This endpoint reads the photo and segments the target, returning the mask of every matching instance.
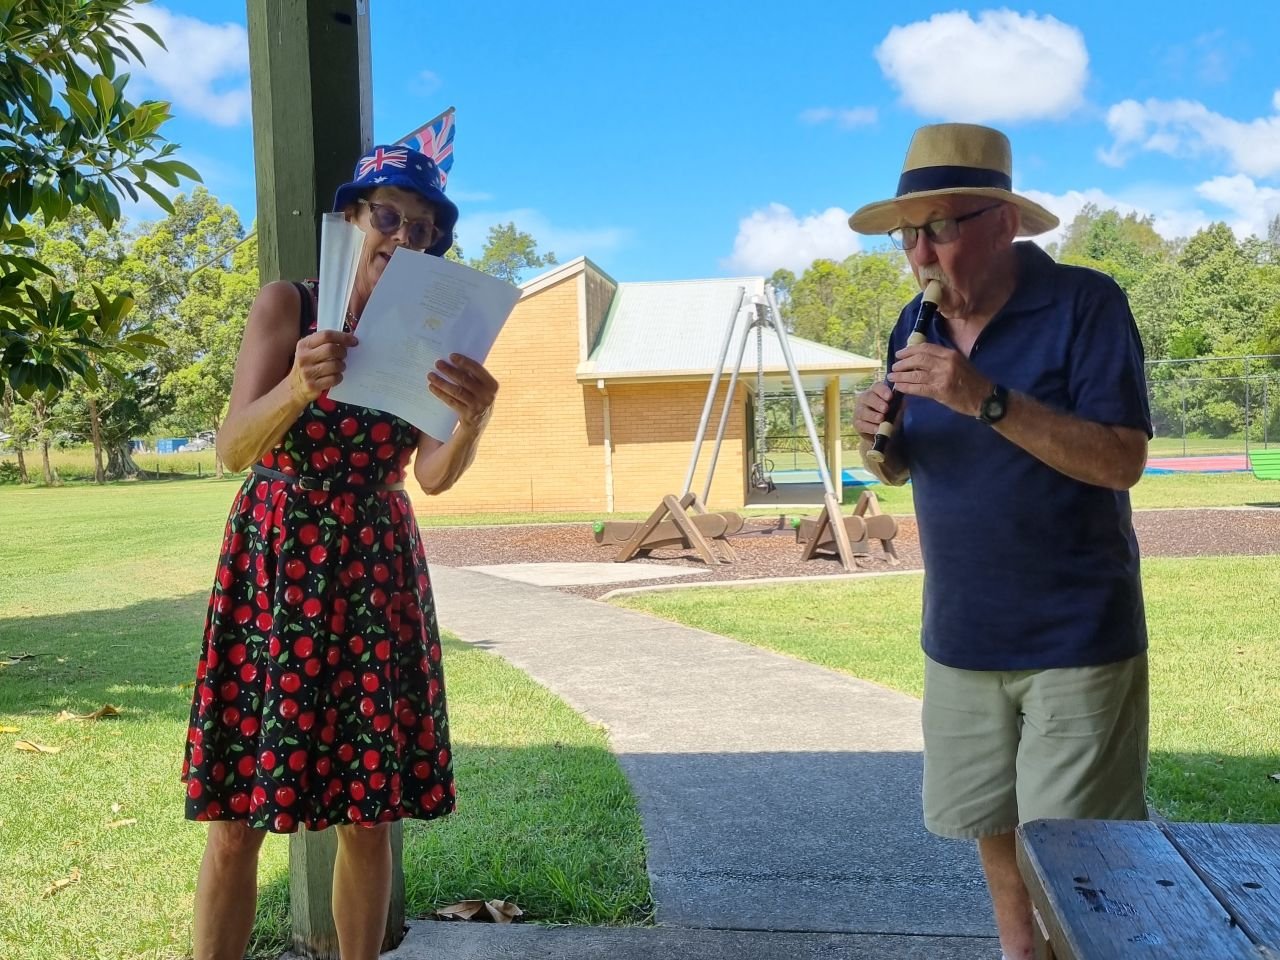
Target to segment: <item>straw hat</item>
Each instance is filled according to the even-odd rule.
[[[865,205],[852,214],[848,223],[854,231],[865,234],[882,234],[902,225],[902,202],[949,195],[967,195],[993,198],[1014,204],[1021,212],[1020,236],[1034,236],[1051,230],[1060,224],[1058,218],[1040,205],[1012,192],[1012,164],[1010,143],[1003,133],[984,126],[956,123],[922,126],[913,135],[894,198]]]

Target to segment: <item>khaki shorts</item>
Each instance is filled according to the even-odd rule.
[[[923,799],[925,825],[932,833],[951,838],[975,838],[1009,832],[1019,823],[1041,818],[1146,819],[1145,789],[1148,730],[1148,674],[1146,653],[1128,660],[1096,667],[1001,672],[975,671],[947,667],[927,658],[922,719],[925,748]]]

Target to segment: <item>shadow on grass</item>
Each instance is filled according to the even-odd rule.
[[[170,714],[179,700],[189,705],[190,691],[181,686],[193,680],[209,593],[203,591],[172,598],[142,602],[115,609],[85,611],[47,616],[0,619],[0,656],[31,656],[0,669],[0,712],[19,714],[42,714],[83,707],[92,710],[106,702],[128,709],[122,721],[133,715]]]
[[[662,923],[673,926],[989,937],[993,932],[990,908],[972,844],[934,838],[920,824],[921,754],[909,751],[801,751],[726,753],[627,753],[617,758],[635,789],[649,839],[647,868]],[[636,851],[618,860],[617,837],[580,834],[585,825],[598,830],[603,817],[583,815],[597,792],[579,772],[588,764],[613,764],[606,751],[555,748],[490,749],[462,742],[457,749],[460,805],[458,814],[432,824],[408,823],[404,857],[408,917],[429,916],[433,908],[460,899],[508,898],[524,908],[527,920],[578,923],[627,923],[647,918],[632,877],[647,867]],[[268,890],[283,905],[287,897],[286,878],[274,877]],[[275,917],[260,917],[260,931],[283,930]]]
[[[515,902],[525,911],[522,921],[600,925],[644,923],[652,913],[643,849],[625,779],[619,776],[617,759],[606,749],[543,744],[514,749],[455,740],[454,762],[459,788],[459,808],[454,814],[432,821],[404,820],[403,864],[407,918],[430,917],[437,908],[465,899],[501,899]],[[290,941],[289,878],[282,874],[262,880],[252,957],[275,957]]]
[[[151,825],[147,840],[166,848],[175,845],[155,832],[202,830],[180,821],[181,797],[175,780],[191,690],[182,687],[193,678],[207,596],[202,592],[105,610],[0,619],[0,655],[34,655],[0,668],[0,714],[13,716],[26,736],[60,746],[63,752],[34,763],[20,754],[4,757],[24,779],[24,798],[53,797],[54,801],[30,799],[51,819],[42,836],[59,836],[55,823],[95,825],[101,798],[140,792],[165,812],[128,810]],[[454,726],[454,762],[462,796],[459,812],[440,821],[406,823],[404,859],[408,915],[422,916],[445,904],[472,897],[512,899],[535,920],[597,924],[641,922],[651,914],[642,835],[635,806],[616,759],[606,748],[547,742],[514,747],[505,741],[527,737],[526,731],[497,728],[498,746],[468,741]],[[82,864],[86,877],[104,874],[109,860],[114,881],[103,902],[77,921],[92,923],[95,909],[105,917],[127,912],[117,898],[134,896],[129,889],[152,889],[157,874],[194,876],[198,855],[181,862],[140,857],[126,844],[144,835],[122,831],[97,835]],[[282,839],[273,837],[275,867],[263,872],[254,957],[276,957],[288,938],[288,879],[279,867]],[[61,709],[86,714],[107,702],[122,709],[120,718],[88,727],[56,724],[53,718]],[[173,930],[189,924],[190,900],[169,902]],[[148,750],[148,764],[126,762],[133,750]],[[60,866],[41,862],[29,869],[53,876]],[[477,706],[458,702],[452,712],[460,715]],[[80,786],[69,792],[61,787],[73,776]],[[6,922],[0,905],[0,930]]]

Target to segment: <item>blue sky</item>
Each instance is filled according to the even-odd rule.
[[[844,221],[856,206],[891,195],[912,129],[923,123],[963,119],[1005,129],[1013,142],[1015,186],[1069,221],[1086,201],[1152,215],[1160,232],[1173,238],[1220,219],[1242,234],[1261,231],[1280,210],[1280,71],[1273,51],[1280,32],[1280,3],[1268,0],[1234,2],[1050,2],[1030,8],[855,0],[635,4],[509,0],[431,5],[419,0],[370,0],[375,137],[392,141],[452,104],[457,107],[456,156],[448,191],[462,209],[458,236],[467,255],[478,255],[489,225],[512,220],[563,261],[586,254],[618,280],[664,280],[801,270],[817,256],[840,257],[878,244],[852,235]],[[164,0],[138,8],[171,47],[134,72],[134,95],[171,99],[176,118],[164,129],[215,194],[252,221],[255,202],[244,3]]]

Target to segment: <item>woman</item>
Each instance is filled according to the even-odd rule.
[[[454,793],[438,630],[422,546],[403,480],[414,452],[414,480],[430,495],[449,489],[471,463],[498,387],[480,363],[455,355],[427,375],[425,387],[459,414],[459,426],[443,443],[391,414],[333,402],[326,391],[340,381],[364,306],[397,246],[441,256],[451,246],[458,210],[442,193],[436,164],[411,148],[383,146],[359,160],[353,181],[339,188],[334,203],[367,237],[348,309],[348,330],[316,332],[313,288],[279,281],[263,287],[250,312],[238,358],[230,409],[216,440],[220,457],[235,471],[254,465],[231,509],[206,624],[184,764],[188,819],[210,822],[197,887],[194,928],[195,960],[241,959],[255,918],[257,855],[266,833],[339,827],[332,907],[343,960],[372,960],[377,956],[387,917],[391,879],[390,822],[408,817],[429,819],[452,812]]]

